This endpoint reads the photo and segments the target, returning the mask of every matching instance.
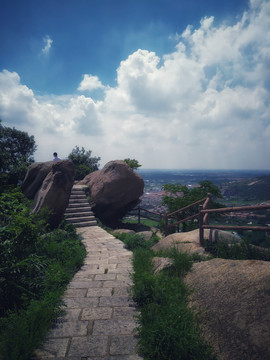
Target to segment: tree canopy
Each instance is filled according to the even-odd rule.
[[[77,146],[75,146],[75,147],[69,155],[67,158],[73,162],[76,168],[76,172],[75,179],[78,180],[82,180],[85,176],[94,171],[98,170],[99,165],[100,157],[93,157],[91,156],[92,152],[91,150],[86,151],[83,146],[81,149]]]
[[[218,198],[222,198],[222,196],[219,188],[210,181],[209,180],[205,180],[200,182],[198,187],[190,188],[184,185],[176,184],[165,184],[163,187],[166,193],[162,199],[162,204],[167,206],[169,214],[170,213],[185,207],[206,197],[208,193],[212,195],[212,201],[212,206],[215,208],[221,207],[221,204],[217,203],[213,199]],[[188,210],[184,211],[178,216],[178,220],[183,219],[193,214],[198,211],[198,205],[196,209],[195,206],[192,210]]]
[[[141,167],[141,166],[138,161],[134,159],[127,158],[122,161],[126,162],[131,168],[131,169],[136,170],[140,167]]]
[[[23,181],[27,171],[27,167],[34,162],[33,155],[37,147],[35,143],[34,136],[29,136],[27,132],[22,131],[12,128],[3,126],[0,119],[0,176],[2,184],[4,183],[12,185],[17,185],[19,181]]]

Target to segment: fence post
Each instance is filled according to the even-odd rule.
[[[203,205],[200,205],[199,208],[199,237],[200,245],[203,246],[204,246],[204,237],[203,220],[203,213],[200,211],[203,209]]]
[[[141,209],[139,205],[138,210],[138,224],[140,224],[140,220],[141,216],[140,213],[140,209]]]
[[[168,220],[167,213],[165,213],[164,216],[164,230],[165,236],[167,236],[168,226]]]
[[[203,209],[210,209],[211,205],[211,195],[209,192],[207,195],[207,199],[203,206]],[[209,225],[210,219],[210,215],[211,214],[207,213],[203,216],[203,224],[205,225]]]

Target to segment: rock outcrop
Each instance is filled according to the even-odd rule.
[[[89,187],[91,200],[95,203],[92,209],[95,213],[97,217],[101,219],[106,224],[112,224],[123,216],[140,202],[140,198],[143,194],[144,186],[144,182],[141,176],[135,172],[123,161],[117,160],[119,161],[112,161],[106,164],[103,169],[92,173],[86,176],[79,184],[86,185]]]
[[[185,281],[194,291],[191,297],[190,305],[195,307],[200,313],[200,322],[206,338],[213,344],[220,359],[229,360],[249,359],[256,360],[266,360],[270,358],[270,262],[253,260],[235,260],[213,259],[212,260],[195,263],[190,273],[186,276]]]
[[[26,176],[22,185],[22,190],[26,197],[30,198],[28,199],[33,199],[40,188],[44,180],[48,174],[52,169],[52,167],[54,163],[53,161],[49,161],[47,162],[36,162],[29,166]]]
[[[206,255],[204,248],[200,246],[199,237],[199,229],[197,229],[192,231],[188,232],[175,233],[167,236],[152,247],[153,251],[158,251],[163,250],[174,247],[183,252],[187,252],[191,254],[197,253],[201,255]],[[239,242],[240,238],[236,235],[229,232],[218,230],[213,230],[205,229],[204,232],[204,239],[214,242],[223,242],[230,243]]]
[[[53,227],[57,226],[63,218],[64,213],[68,203],[75,176],[75,166],[71,161],[63,160],[64,161],[51,162],[53,161],[32,164],[29,168],[26,176],[22,185],[22,190],[27,197],[34,200],[33,213],[39,213],[44,208],[48,208],[51,213],[49,220],[50,225]]]

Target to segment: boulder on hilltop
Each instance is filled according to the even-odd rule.
[[[270,359],[270,262],[254,260],[236,260],[212,259],[212,260],[195,263],[185,279],[185,281],[193,290],[190,300],[190,305],[200,312],[199,319],[205,337],[214,347],[217,353],[219,359],[228,360],[250,359],[257,360],[266,360]]]
[[[44,208],[48,208],[51,213],[49,220],[49,222],[52,227],[56,227],[63,218],[65,210],[68,204],[69,199],[75,176],[75,166],[71,161],[66,160],[54,162],[52,161],[35,163],[29,166],[26,176],[22,185],[22,191],[28,198],[34,200],[33,213],[39,213]]]
[[[167,249],[175,247],[180,251],[185,252],[192,254],[197,253],[201,255],[208,255],[204,249],[200,244],[199,239],[199,228],[191,231],[187,232],[176,233],[169,235],[161,240],[151,248],[156,252]],[[213,242],[237,243],[241,240],[238,236],[226,231],[209,229],[204,229],[204,239]]]
[[[112,224],[126,215],[126,213],[135,207],[141,200],[140,198],[143,194],[144,188],[144,182],[142,177],[128,166],[124,161],[118,160],[114,161],[111,161],[106,164],[103,169],[94,172],[86,176],[79,184],[85,185],[89,187],[91,200],[95,203],[92,209],[95,213],[97,217],[101,219],[106,224]]]

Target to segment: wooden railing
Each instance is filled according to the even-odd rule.
[[[145,209],[139,206],[138,207],[132,210],[127,214],[129,215],[133,215],[138,216],[138,224],[142,223],[141,222],[141,218],[144,218],[161,223],[163,216],[163,214],[161,213]],[[157,217],[152,217],[147,215],[150,214],[152,214],[152,216],[156,216]]]
[[[209,219],[211,213],[224,213],[244,211],[262,210],[266,210],[270,209],[270,204],[266,204],[262,205],[245,206],[239,207],[231,207],[216,209],[206,209],[201,206],[199,214],[200,214],[199,218],[200,240],[200,245],[204,247],[204,229],[210,229],[231,230],[242,230],[263,231],[270,232],[270,227],[264,226],[254,226],[220,225],[209,225]]]
[[[211,196],[209,193],[206,198],[204,198],[185,207],[170,213],[164,215],[165,222],[164,229],[165,237],[168,233],[168,228],[171,227],[177,227],[177,228],[179,232],[179,226],[181,223],[184,224],[188,221],[196,219],[196,218],[199,219],[200,213],[198,212],[183,219],[179,220],[181,213],[185,211],[190,210],[195,207],[195,210],[197,210],[197,205],[199,205],[203,203],[203,205],[201,205],[203,209],[208,209],[210,206],[211,200]],[[208,220],[208,214],[205,219],[206,224]],[[174,222],[172,222],[175,218],[178,219]]]
[[[179,232],[179,226],[182,222],[184,224],[188,221],[198,218],[199,222],[199,235],[200,245],[204,247],[204,229],[234,230],[244,230],[261,231],[270,232],[270,227],[266,226],[248,226],[226,225],[210,225],[210,214],[215,214],[235,212],[246,211],[262,210],[266,210],[270,209],[270,204],[248,206],[234,207],[221,208],[215,209],[210,209],[211,200],[211,196],[209,193],[207,197],[191,204],[185,207],[170,213],[166,213],[164,214],[153,211],[148,210],[141,207],[140,206],[133,210],[128,214],[138,216],[138,222],[140,225],[141,218],[149,219],[160,223],[160,226],[163,218],[164,220],[164,233],[167,237],[169,227],[177,227]],[[185,218],[179,219],[182,212],[192,209],[194,206],[195,210],[199,204],[199,211],[194,214],[189,216]],[[145,214],[152,214],[155,218]]]
[[[211,200],[211,195],[209,194],[204,198],[185,207],[170,213],[161,213],[145,209],[139,206],[128,213],[128,215],[138,216],[138,224],[142,223],[141,222],[141,218],[149,219],[157,222],[161,225],[163,219],[164,221],[164,232],[165,236],[168,235],[168,227],[177,227],[179,232],[179,226],[181,223],[185,224],[186,222],[197,218],[199,220],[200,213],[198,211],[194,214],[183,219],[178,220],[180,217],[182,212],[192,209],[194,207],[199,205],[203,203],[202,208],[207,210],[210,206]],[[208,216],[207,214],[204,221],[207,221]],[[176,222],[172,222],[175,218],[176,218]],[[148,216],[149,213],[153,216]]]

